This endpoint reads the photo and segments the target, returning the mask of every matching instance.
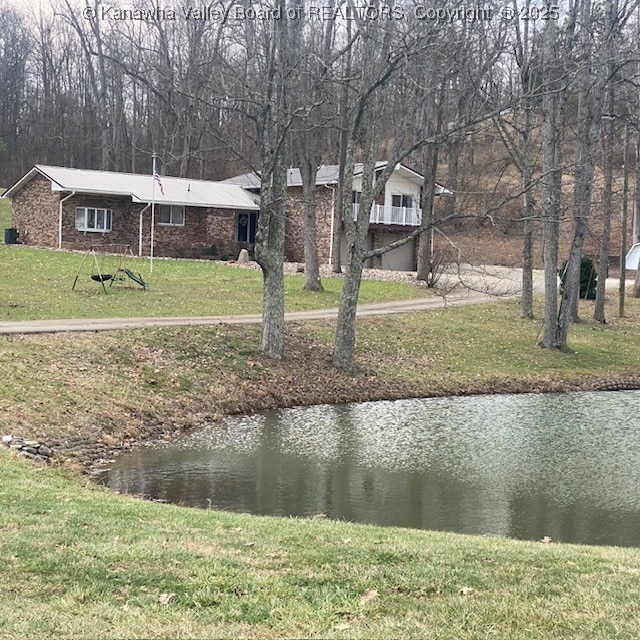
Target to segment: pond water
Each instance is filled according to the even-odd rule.
[[[187,505],[282,516],[311,516],[323,514],[330,518],[368,523],[530,539],[549,536],[555,541],[640,547],[640,391],[595,393],[504,395],[374,402],[335,406],[323,405],[231,418],[170,443],[149,446],[121,456],[100,480],[115,490]]]

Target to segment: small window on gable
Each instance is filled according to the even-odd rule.
[[[111,231],[112,223],[112,211],[108,209],[87,207],[78,207],[76,210],[76,229],[85,232],[92,232],[107,233]]]
[[[184,226],[185,222],[185,217],[184,206],[174,205],[157,205],[157,216],[158,224],[162,225],[179,226]]]

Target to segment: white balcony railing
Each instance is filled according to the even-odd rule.
[[[369,220],[370,224],[378,224],[408,226],[419,226],[421,219],[421,209],[417,209],[404,207],[398,207],[379,205],[373,205],[371,209]],[[360,204],[353,204],[352,208],[354,220],[357,218],[360,207]]]

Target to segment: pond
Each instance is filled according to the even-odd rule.
[[[100,478],[112,489],[185,505],[282,516],[325,517],[360,522],[536,540],[548,535],[555,541],[640,547],[640,391],[590,393],[502,395],[390,401],[289,409],[226,419],[223,424],[209,425],[177,441],[145,447],[120,457]]]

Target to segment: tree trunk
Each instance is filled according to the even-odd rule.
[[[563,141],[561,136],[559,95],[551,85],[542,97],[542,109],[544,117],[542,132],[542,160],[543,234],[544,244],[543,248],[545,293],[544,322],[544,334],[541,346],[548,348],[561,348],[557,334],[558,287],[558,243],[562,169],[561,162]],[[557,27],[552,21],[545,25],[543,54],[547,81],[551,81],[557,73],[555,69],[555,58],[557,38]]]
[[[350,142],[349,135],[351,116],[349,112],[350,84],[352,57],[352,48],[348,47],[346,54],[344,77],[340,99],[340,126],[341,124],[339,163],[339,194],[337,207],[333,207],[332,236],[332,253],[331,257],[332,271],[337,274],[342,272],[341,264],[342,216],[347,206],[346,197],[351,204],[352,178],[348,188],[348,196],[344,187],[344,177],[348,159]],[[347,40],[351,39],[352,31],[351,21],[347,21],[346,25],[347,31]]]
[[[534,248],[533,235],[533,220],[525,214],[523,233],[523,258],[521,310],[521,317],[524,319],[534,319],[533,304],[533,252]],[[526,212],[530,205],[525,205]],[[525,194],[525,200],[527,199]]]
[[[423,151],[424,179],[422,190],[422,200],[421,205],[422,209],[421,228],[426,229],[432,229],[434,220],[435,182],[438,160],[438,148],[436,144],[426,144]],[[430,233],[425,232],[421,234],[418,244],[417,257],[417,279],[431,283],[435,283],[435,278],[431,277],[434,267],[434,260],[430,238]]]
[[[270,44],[267,62],[267,87],[263,100],[260,124],[262,165],[261,176],[261,205],[255,244],[255,257],[263,272],[263,310],[260,347],[262,354],[270,358],[279,359],[284,357],[285,332],[284,317],[284,256],[287,188],[287,158],[290,121],[284,81],[290,66],[287,38],[287,20],[275,20],[273,38]],[[284,12],[285,0],[278,0],[279,9]]]
[[[615,128],[615,120],[611,117],[604,129],[602,142],[604,180],[602,216],[603,214],[603,226],[601,239],[596,290],[596,296],[594,308],[594,319],[601,324],[606,324],[605,311],[606,277],[607,277],[610,246],[610,237],[612,206],[613,176],[613,164],[612,160]],[[609,86],[607,110],[609,114],[614,114],[615,104],[614,83]],[[610,64],[610,73],[612,73],[614,64]]]
[[[263,311],[260,347],[262,354],[272,359],[281,359],[284,355],[284,269],[286,177],[287,173],[285,159],[279,156],[276,160],[272,176],[272,183],[262,187],[261,192],[265,201],[265,206],[261,207],[255,245],[255,257],[263,272]]]
[[[317,242],[316,201],[315,203],[317,166],[315,153],[311,153],[300,166],[303,185],[304,215],[304,246],[305,268],[305,279],[304,290],[311,291],[323,291],[320,277]]]
[[[459,165],[459,161],[461,145],[461,139],[459,133],[450,137],[447,142],[449,167],[448,176],[446,185],[448,189],[452,191],[451,195],[447,197],[446,206],[446,211],[445,215],[449,217],[454,215],[456,210],[456,204],[458,184]]]
[[[533,116],[529,99],[525,98],[525,126],[523,150],[522,156],[524,204],[523,243],[521,317],[530,319],[534,318],[533,307],[533,254],[534,250],[533,231],[535,208],[533,192],[533,165],[531,143],[531,137],[533,126]]]
[[[348,240],[348,269],[344,282],[341,296],[336,328],[336,336],[332,361],[334,366],[346,370],[353,369],[355,360],[354,356],[356,340],[356,311],[363,268],[363,262],[358,250]]]
[[[591,34],[586,28],[591,22],[591,0],[585,0],[582,4],[582,24],[580,54],[582,67],[579,72],[578,89],[578,160],[575,173],[574,192],[574,231],[558,318],[558,324],[561,346],[566,349],[569,323],[578,320],[578,309],[582,252],[591,213],[591,202],[594,173],[600,136],[604,95],[608,79],[610,56],[613,49],[610,47],[615,16],[611,1],[606,2],[605,19],[606,40],[599,54],[594,52]],[[602,59],[595,59],[599,55]]]
[[[373,178],[375,161],[368,160],[363,163],[361,207],[358,212],[358,217],[355,221],[351,212],[351,198],[345,198],[344,193],[350,192],[354,173],[353,146],[351,138],[347,148],[342,190],[343,194],[342,200],[344,208],[343,214],[346,235],[348,264],[341,294],[332,361],[333,365],[341,369],[350,370],[354,367],[354,360],[356,325],[356,310],[362,273],[364,265],[363,261],[364,247],[369,224],[369,211],[373,202]]]
[[[634,243],[639,242],[638,233],[640,233],[640,131],[636,132],[635,147],[635,182],[634,205],[634,227],[636,234],[634,237]],[[636,274],[634,282],[633,295],[636,298],[640,298],[640,261],[637,267]],[[637,106],[640,112],[640,105]]]

